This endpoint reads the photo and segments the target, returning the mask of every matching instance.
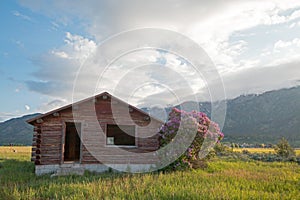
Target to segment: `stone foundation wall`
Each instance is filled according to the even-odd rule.
[[[109,170],[109,168],[110,168],[115,171],[123,171],[135,173],[147,172],[148,171],[153,167],[151,164],[113,164],[109,165],[97,164],[79,164],[75,163],[77,164],[64,164],[58,165],[60,164],[46,165],[36,165],[35,168],[35,175],[52,174],[63,175],[72,174],[73,171],[76,175],[76,172],[79,170],[101,173]]]

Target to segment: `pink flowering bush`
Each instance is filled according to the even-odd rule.
[[[206,114],[197,111],[187,112],[180,110],[176,108],[173,108],[169,115],[168,121],[160,128],[159,133],[160,139],[159,139],[161,148],[172,145],[171,148],[165,148],[163,155],[165,163],[169,157],[172,160],[171,158],[178,158],[170,164],[168,168],[176,169],[180,169],[193,168],[193,163],[198,160],[206,156],[213,146],[221,140],[224,136],[220,130],[218,125],[214,122],[209,119]]]

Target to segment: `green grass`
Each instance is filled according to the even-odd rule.
[[[36,177],[34,174],[34,165],[29,161],[30,157],[30,148],[21,147],[15,148],[18,152],[13,152],[13,149],[0,147],[0,199],[300,199],[300,166],[294,163],[282,163],[276,162],[272,163],[235,161],[228,161],[220,159],[216,159],[209,163],[208,169],[182,172],[141,174],[115,174],[111,173],[99,174],[86,173],[85,176],[77,176],[55,177],[51,179],[49,175]]]

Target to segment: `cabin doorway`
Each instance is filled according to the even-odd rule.
[[[79,162],[80,160],[80,153],[81,141],[80,139],[81,123],[67,122],[66,123],[65,134],[64,153],[64,162]]]

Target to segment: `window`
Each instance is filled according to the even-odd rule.
[[[106,143],[108,145],[130,146],[135,146],[135,126],[133,125],[112,125],[108,124],[107,126],[106,135],[107,136]]]

